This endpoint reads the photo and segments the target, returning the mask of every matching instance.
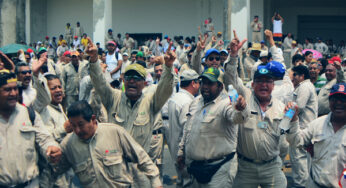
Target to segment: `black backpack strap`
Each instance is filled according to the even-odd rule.
[[[32,106],[28,106],[30,107],[27,107],[30,120],[32,124],[33,126],[34,124],[36,115],[34,110]]]
[[[116,52],[115,56],[116,54],[116,59],[118,62],[119,57],[118,59],[119,53],[120,52]]]

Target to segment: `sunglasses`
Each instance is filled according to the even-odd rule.
[[[217,61],[221,60],[220,59],[220,57],[208,57],[209,62],[210,61],[213,61],[215,59]]]
[[[24,75],[28,74],[27,73],[31,74],[33,72],[31,70],[27,70],[25,71],[21,71],[20,73]]]
[[[125,81],[129,81],[133,79],[135,81],[140,81],[145,80],[140,76],[134,75],[130,75],[128,76],[124,76]]]

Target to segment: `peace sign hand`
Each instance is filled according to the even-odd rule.
[[[243,45],[247,40],[248,39],[245,39],[240,42],[235,30],[233,30],[234,36],[234,37],[231,42],[230,46],[231,50],[231,54],[230,52],[231,57],[236,57],[238,54],[239,49],[241,49]]]

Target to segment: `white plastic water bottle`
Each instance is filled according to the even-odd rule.
[[[230,99],[232,103],[236,103],[238,96],[237,90],[235,89],[234,89],[233,85],[228,85],[228,94]]]
[[[344,170],[343,174],[340,180],[340,183],[342,188],[346,188],[346,170]]]
[[[291,128],[290,125],[290,123],[295,113],[295,108],[293,108],[297,105],[294,101],[293,104],[292,108],[291,108],[285,113],[284,117],[281,121],[279,125],[279,127],[281,130],[281,134],[283,134],[288,130]]]

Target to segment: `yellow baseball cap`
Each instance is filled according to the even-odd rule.
[[[261,44],[259,43],[253,43],[251,50],[256,51],[261,51]]]
[[[141,76],[145,79],[147,74],[145,69],[142,65],[135,63],[134,64],[128,65],[125,69],[125,74],[129,71],[135,71]]]

